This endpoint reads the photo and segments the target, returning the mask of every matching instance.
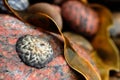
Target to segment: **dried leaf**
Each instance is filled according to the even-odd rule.
[[[59,31],[60,33],[60,28],[58,27],[56,23],[51,17],[46,14],[42,13],[30,13],[22,11],[20,12],[21,11],[17,11],[11,8],[8,3],[7,0],[3,0],[4,4],[8,10],[12,12],[17,18],[24,22],[24,23],[33,25],[39,27],[44,30],[50,31],[55,33],[59,33],[60,35]]]
[[[95,51],[93,52],[92,52],[91,56],[95,63],[97,67],[98,68],[101,75],[102,80],[109,80],[109,71],[108,66],[104,63],[103,62],[100,58],[97,52]]]
[[[112,38],[119,50],[120,52],[120,38],[118,37],[114,37]],[[119,56],[120,58],[120,54],[119,52]]]
[[[69,32],[65,32],[63,33],[65,37],[66,36],[69,41],[73,41],[72,42],[77,44],[83,47],[86,51],[90,52],[94,50],[92,46],[88,41],[88,40],[81,36],[77,34]]]
[[[95,67],[94,63],[93,62],[87,54],[87,53],[83,48],[79,46],[80,47],[76,46],[78,44],[72,44],[72,47],[70,42],[69,44],[69,42],[66,38],[67,45],[64,51],[64,53],[66,56],[65,55],[66,60],[70,66],[71,67],[75,70],[83,75],[86,79],[87,80],[101,80],[99,73],[98,73],[96,68]]]
[[[119,53],[117,48],[111,38],[110,38],[108,30],[112,24],[112,15],[108,9],[102,6],[98,5],[94,4],[96,5],[91,5],[91,7],[95,9],[98,13],[101,21],[100,26],[100,28],[98,32],[94,38],[93,37],[92,44],[97,51],[98,52],[93,52],[93,55],[92,55],[96,64],[99,69],[101,73],[102,80],[109,80],[109,71],[112,70],[119,70]]]

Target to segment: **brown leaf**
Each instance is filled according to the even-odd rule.
[[[86,39],[78,34],[73,33],[69,32],[64,32],[64,34],[63,32],[64,36],[68,37],[66,38],[70,40],[68,41],[71,41],[76,44],[82,46],[86,51],[90,52],[94,50],[92,46],[87,39]]]
[[[89,54],[81,45],[80,43],[79,45],[80,40],[79,42],[78,40],[78,44],[74,42],[73,38],[75,37],[75,33],[74,35],[73,33],[74,37],[72,35],[71,38],[73,39],[68,38],[68,35],[66,38],[66,46],[64,50],[64,54],[67,55],[65,57],[67,62],[70,66],[71,67],[75,70],[83,75],[86,79],[87,80],[101,80],[100,76],[95,64],[94,63],[91,58],[88,54]],[[81,39],[81,37],[78,37],[78,36],[77,34],[76,38]],[[85,40],[84,42],[86,42]],[[66,34],[67,36],[67,33]]]
[[[103,6],[95,4],[91,5],[91,7],[97,11],[99,15],[101,21],[100,24],[100,28],[98,32],[94,38],[93,37],[92,44],[97,52],[93,52],[92,57],[96,63],[96,64],[99,69],[101,73],[102,80],[109,80],[109,71],[112,70],[119,70],[119,53],[117,48],[111,38],[110,38],[108,30],[111,26],[113,22],[112,21],[112,15],[108,9]]]
[[[51,17],[46,14],[42,13],[30,13],[22,11],[20,12],[21,11],[17,11],[11,8],[8,3],[7,0],[3,0],[4,4],[8,10],[12,12],[17,18],[24,22],[24,23],[33,25],[39,27],[44,30],[49,31],[60,34],[61,33],[59,33],[61,29],[60,28],[57,24]]]

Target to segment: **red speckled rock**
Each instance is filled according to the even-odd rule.
[[[97,13],[90,8],[86,5],[80,2],[81,1],[76,1],[72,0],[71,2],[71,0],[66,2],[62,5],[61,13],[62,11],[62,15],[64,19],[68,24],[70,28],[72,28],[75,32],[79,33],[83,33],[85,35],[90,36],[96,34],[96,33],[98,29],[99,23],[99,19]]]
[[[63,56],[63,51],[61,43],[55,36],[50,36],[52,35],[42,32],[37,26],[37,28],[30,26],[25,25],[25,24],[18,20],[10,16],[6,15],[4,15],[0,14],[0,80],[79,80],[77,75],[76,74],[67,64]],[[43,68],[41,69],[36,69],[36,68],[25,65],[21,60],[18,55],[15,48],[16,42],[20,36],[27,35],[25,34],[38,35],[39,35],[43,37],[44,38],[48,39],[52,46],[54,50],[54,59]]]

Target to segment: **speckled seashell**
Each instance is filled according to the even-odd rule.
[[[25,36],[20,37],[17,42],[16,45],[16,50],[18,53],[23,62],[24,62],[29,65],[37,68],[41,68],[45,66],[45,64],[46,64],[52,60],[53,56],[53,50],[51,46],[48,41],[44,39],[37,36],[27,35],[23,35]]]
[[[27,0],[8,0],[8,4],[14,9],[20,11],[27,9],[29,5],[29,1]],[[0,0],[0,9],[4,11],[6,11],[7,10],[4,5],[3,0]]]

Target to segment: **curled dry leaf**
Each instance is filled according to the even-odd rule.
[[[29,7],[27,11],[30,13],[39,13],[37,12],[43,13],[49,15],[52,19],[53,17],[53,19],[57,24],[62,31],[62,18],[60,13],[60,8],[59,7],[48,3],[45,3],[41,2],[43,3],[38,3],[33,5]],[[59,10],[57,9],[58,7],[59,9]]]
[[[93,49],[89,42],[87,40],[80,36],[69,32],[65,32],[64,34],[66,38],[66,45],[67,45],[65,50],[64,53],[65,55],[66,53],[65,59],[66,57],[66,60],[71,67],[83,75],[85,75],[83,76],[87,79],[85,80],[101,80],[100,76],[95,64],[94,63],[91,58],[89,54],[90,54],[90,53]],[[86,46],[82,45],[85,43]]]
[[[108,9],[103,6],[96,4],[92,4],[91,7],[97,11],[99,15],[100,21],[100,28],[95,37],[93,38],[92,43],[93,46],[97,52],[93,52],[92,56],[94,60],[95,61],[97,66],[99,69],[101,74],[102,80],[109,80],[109,71],[112,70],[116,70],[118,71],[120,66],[119,65],[119,53],[117,48],[114,43],[110,37],[109,33],[108,31],[113,22],[112,17],[112,15]]]
[[[120,52],[120,37],[112,37],[112,38],[119,50]],[[120,58],[120,54],[119,52],[119,56]]]
[[[81,51],[79,55],[79,51],[78,53],[77,51],[78,54],[76,54],[76,53],[72,48],[68,47],[67,46],[64,52],[66,54],[65,58],[66,56],[66,60],[70,66],[72,68],[83,75],[86,79],[87,80],[101,80],[100,76],[99,75],[95,69],[90,62],[89,64],[89,61],[88,61],[84,58],[80,56],[81,52],[82,53]]]
[[[30,13],[23,11],[19,12],[11,8],[8,3],[7,0],[3,0],[4,3],[7,9],[13,13],[17,18],[27,24],[29,24],[40,27],[42,28],[40,29],[44,28],[46,30],[51,31],[57,33],[59,33],[61,29],[58,25],[56,28],[57,23],[54,21],[54,19],[47,15],[48,14],[37,12],[39,13],[35,12],[37,13]]]
[[[78,34],[73,33],[69,32],[64,32],[63,34],[67,37],[69,41],[71,41],[76,44],[79,45],[85,49],[86,51],[91,52],[94,50],[92,46],[87,39],[86,39]]]

